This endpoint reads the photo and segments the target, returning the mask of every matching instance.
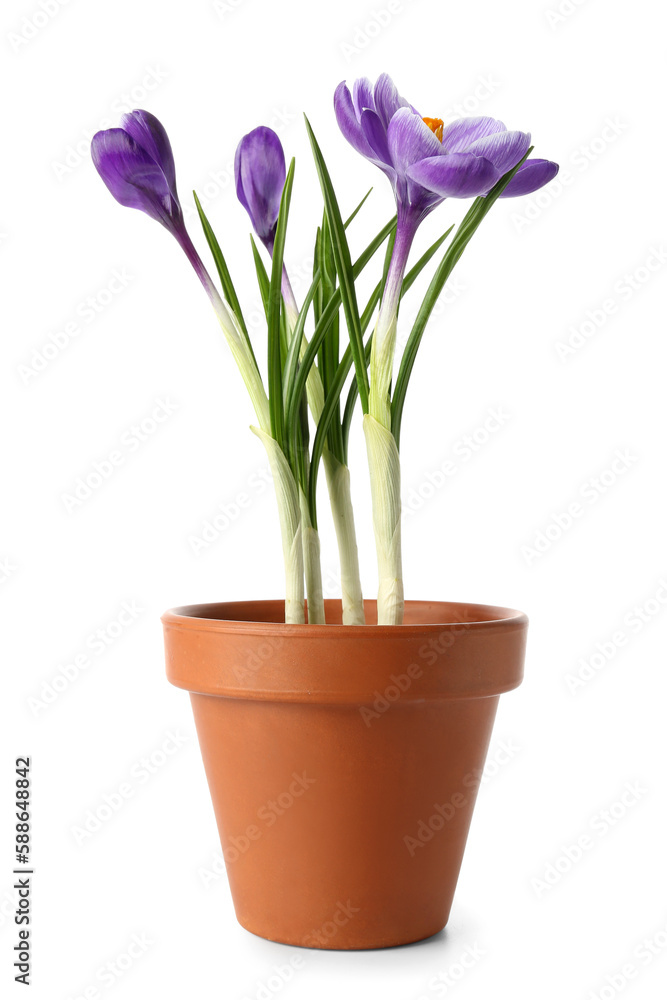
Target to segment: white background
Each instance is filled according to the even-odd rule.
[[[663,38],[649,0],[556,2],[393,2],[382,0],[321,5],[300,0],[192,0],[57,1],[11,0],[2,9],[4,126],[0,256],[3,275],[3,489],[1,610],[4,620],[0,901],[2,981],[12,977],[12,764],[18,754],[32,754],[34,814],[34,997],[52,1000],[109,994],[114,998],[247,998],[296,955],[305,963],[278,994],[285,997],[482,998],[657,998],[667,983],[664,728],[667,551],[665,547],[665,357],[659,295],[665,275]],[[136,105],[155,112],[170,132],[183,201],[196,186],[228,256],[248,314],[257,308],[246,215],[235,200],[230,167],[238,138],[259,123],[272,124],[298,164],[287,257],[302,297],[313,228],[322,208],[300,114],[306,110],[324,148],[344,209],[376,186],[352,237],[356,253],[393,212],[390,186],[338,134],[330,101],[337,82],[386,70],[424,115],[490,114],[533,134],[535,154],[560,161],[562,174],[538,196],[498,203],[455,272],[449,298],[423,343],[408,401],[402,445],[405,497],[419,507],[405,521],[406,596],[498,603],[528,611],[531,627],[525,684],[502,699],[490,757],[506,744],[481,790],[450,924],[445,933],[418,946],[358,954],[292,949],[257,939],[236,924],[225,875],[204,886],[202,873],[219,865],[219,845],[186,694],[164,680],[160,612],[181,603],[281,595],[281,558],[272,496],[256,485],[267,464],[260,443],[246,430],[253,416],[208,304],[176,245],[156,223],[113,202],[85,152],[90,135]],[[363,447],[357,422],[351,460],[366,593],[373,595],[375,575]],[[63,497],[124,439],[125,462],[87,500],[68,513]],[[239,494],[250,496],[246,509],[197,556],[190,539]],[[76,830],[125,781],[133,794],[101,828],[78,844]],[[135,451],[126,434],[166,398],[176,409]],[[125,601],[142,610],[99,655],[89,644],[93,632],[112,627]],[[422,227],[418,250],[461,216],[466,205],[448,201]],[[134,933],[152,942],[120,979],[97,971],[124,955]],[[78,331],[39,372],[25,370],[69,323]],[[39,708],[55,678],[82,652],[89,664]],[[324,568],[331,588],[336,566],[330,527],[322,513]],[[448,459],[458,471],[435,490],[426,485]],[[562,854],[586,834],[591,845],[575,865]],[[507,414],[499,431],[481,431],[490,408]],[[626,469],[604,475],[605,492],[593,484],[622,450]],[[187,738],[168,758],[158,752],[171,731]],[[471,947],[479,957],[458,981],[460,957]],[[468,461],[461,443],[467,433],[484,442]],[[563,358],[557,349],[577,332],[581,346]],[[105,292],[115,270],[127,284],[111,297]],[[569,526],[562,515],[573,502],[581,513]],[[550,524],[542,554],[529,552]],[[626,782],[639,788],[621,807]]]

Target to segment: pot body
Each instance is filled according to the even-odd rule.
[[[336,949],[376,948],[413,942],[438,933],[447,923],[500,694],[521,683],[527,620],[520,612],[490,606],[433,602],[407,602],[403,626],[341,626],[339,602],[326,602],[327,625],[284,625],[282,601],[189,606],[163,615],[169,681],[189,691],[237,917],[242,926],[263,937],[288,944]],[[374,602],[366,602],[367,621],[373,622]]]

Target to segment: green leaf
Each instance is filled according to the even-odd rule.
[[[311,456],[308,496],[308,501],[311,517],[316,510],[316,490],[319,465],[327,438],[329,427],[339,405],[340,396],[346,379],[352,365],[352,355],[349,344],[332,382],[329,393],[325,399],[325,404],[318,425]]]
[[[323,341],[320,353],[320,371],[324,387],[325,399],[339,365],[339,313],[337,312]],[[336,289],[336,271],[329,224],[325,216],[325,223],[322,229],[322,278],[321,285],[324,302],[328,302],[332,297]],[[329,448],[338,461],[342,461],[344,448],[340,422],[339,406],[336,406],[329,430],[328,440]]]
[[[363,337],[361,331],[352,264],[344,226],[330,176],[319,146],[309,122],[306,117],[306,125],[321,186],[330,230],[335,261],[341,292],[356,375],[359,385],[359,391],[362,408],[365,413],[368,409],[369,381],[363,354]]]
[[[313,303],[315,323],[319,321],[323,307],[320,280],[320,252],[321,228],[317,227],[315,243],[313,254],[313,275],[311,287],[311,296]]]
[[[316,326],[309,344],[300,363],[298,358],[300,341],[293,339],[285,369],[286,397],[288,401],[286,412],[286,422],[287,432],[295,447],[296,443],[294,438],[298,405],[305,389],[308,374],[317,356],[321,342],[326,335],[333,318],[341,304],[341,291],[339,287],[326,305]],[[378,249],[396,226],[396,217],[393,217],[358,257],[352,268],[355,280],[359,276]],[[299,318],[301,332],[305,323],[305,312],[302,308]],[[309,294],[311,293],[316,282],[314,281]]]
[[[448,230],[433,243],[404,277],[401,289],[401,299],[410,288],[425,266],[432,258],[454,227],[450,226]],[[358,396],[356,382],[352,382],[348,394],[342,420],[343,452],[345,465],[347,463],[347,456],[350,428],[356,402]],[[386,280],[387,264],[385,260],[385,269],[382,281],[375,288],[361,317],[362,330],[366,331],[373,312],[379,301]],[[369,363],[372,337],[367,342],[365,350],[367,363]],[[388,251],[390,245],[394,246],[391,238],[388,243]]]
[[[298,368],[300,350],[308,312],[320,283],[320,275],[318,268],[309,288],[299,313],[288,347],[287,355],[283,369],[283,396],[286,413],[290,399],[290,373]]]
[[[419,310],[406,344],[401,361],[396,381],[392,402],[392,434],[399,445],[402,418],[408,384],[425,329],[434,307],[448,278],[477,229],[509,182],[532,151],[532,146],[521,161],[510,171],[502,177],[486,196],[476,198],[459,227],[432,279]]]
[[[373,188],[370,188],[357,206],[352,213],[344,223],[346,230],[350,224],[354,219],[372,192]]]
[[[199,201],[196,191],[192,191],[204,234],[212,254],[221,283],[224,295],[237,319],[256,367],[257,363],[243,315],[240,303],[237,296],[232,279],[219,243]]]
[[[284,434],[283,375],[281,352],[281,323],[283,258],[289,209],[294,175],[295,162],[292,158],[287,174],[282,194],[272,256],[272,264],[269,290],[267,327],[269,404],[272,436],[284,451],[285,447]]]
[[[265,315],[268,321],[269,280],[263,260],[252,235],[250,237],[259,288]]]
[[[405,295],[426,265],[428,264],[442,244],[454,229],[453,223],[425,252],[408,272],[403,279],[401,291],[401,298]]]
[[[345,352],[332,382],[316,432],[311,459],[309,491],[309,503],[315,503],[316,487],[320,461],[329,427],[339,405],[340,396],[352,364],[352,356],[349,345]],[[358,385],[355,378],[351,383],[341,428],[343,446],[341,462],[347,465],[347,456],[349,432],[353,412],[358,396]],[[380,280],[373,290],[361,317],[361,330],[365,333],[380,299],[384,285],[384,280]],[[372,342],[372,332],[364,346],[364,358],[367,368],[370,361]]]

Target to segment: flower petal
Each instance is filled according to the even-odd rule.
[[[235,161],[235,168],[237,195],[249,214],[254,228],[260,239],[265,240],[271,237],[279,214],[281,198],[286,176],[285,157],[279,137],[271,128],[260,126],[244,136],[238,146]]]
[[[442,148],[440,142],[433,132],[416,113],[405,107],[398,110],[394,115],[387,130],[388,147],[393,165],[398,173],[403,173],[410,164],[428,157],[435,157],[442,154]]]
[[[500,197],[516,197],[532,193],[550,182],[558,173],[559,165],[552,161],[536,158],[527,160],[519,169],[503,192]]]
[[[360,120],[363,110],[367,109],[375,111],[375,104],[373,96],[373,86],[371,82],[367,77],[356,79],[353,86],[352,96],[353,104],[357,119]]]
[[[495,133],[477,140],[469,145],[465,151],[484,157],[492,162],[501,176],[511,170],[525,155],[530,145],[530,134],[517,131],[506,131]]]
[[[355,110],[350,92],[344,80],[338,86],[334,94],[334,106],[337,122],[343,134],[349,143],[360,153],[367,158],[375,160],[375,155],[365,136]]]
[[[377,160],[389,166],[392,166],[392,159],[390,154],[386,131],[379,117],[374,111],[368,110],[363,110],[361,117],[361,125],[366,139],[376,155]]]
[[[411,109],[411,105],[402,97],[399,94],[396,87],[388,74],[382,73],[375,83],[374,92],[374,103],[375,109],[381,120],[385,128],[388,128],[389,123],[396,112],[401,108],[406,108]]]
[[[500,176],[498,171],[490,161],[483,157],[465,153],[455,153],[426,158],[408,167],[407,174],[410,179],[442,197],[458,197],[463,198],[480,196],[487,193]]]
[[[176,189],[175,168],[173,153],[167,133],[160,121],[153,115],[146,111],[137,109],[123,115],[121,119],[121,126],[131,137],[139,147],[143,148],[161,169],[164,174],[172,194],[177,197]]]
[[[181,214],[178,202],[173,199],[164,173],[154,160],[124,129],[114,128],[95,133],[91,143],[91,154],[95,167],[112,195],[121,205],[138,209],[167,226]]]
[[[443,131],[442,142],[443,150],[449,153],[464,152],[472,142],[497,132],[506,131],[505,125],[500,121],[487,116],[460,118],[446,126]]]

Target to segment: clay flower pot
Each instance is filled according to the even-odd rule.
[[[500,694],[517,686],[522,679],[527,620],[520,612],[491,606],[434,602],[407,602],[403,626],[340,626],[340,602],[326,601],[327,625],[287,625],[281,622],[284,605],[278,600],[181,607],[163,615],[168,679],[189,692],[237,917],[243,927],[264,938],[293,945],[340,949],[376,948],[414,942],[439,932],[447,923]],[[366,602],[367,621],[374,621],[375,602]]]

